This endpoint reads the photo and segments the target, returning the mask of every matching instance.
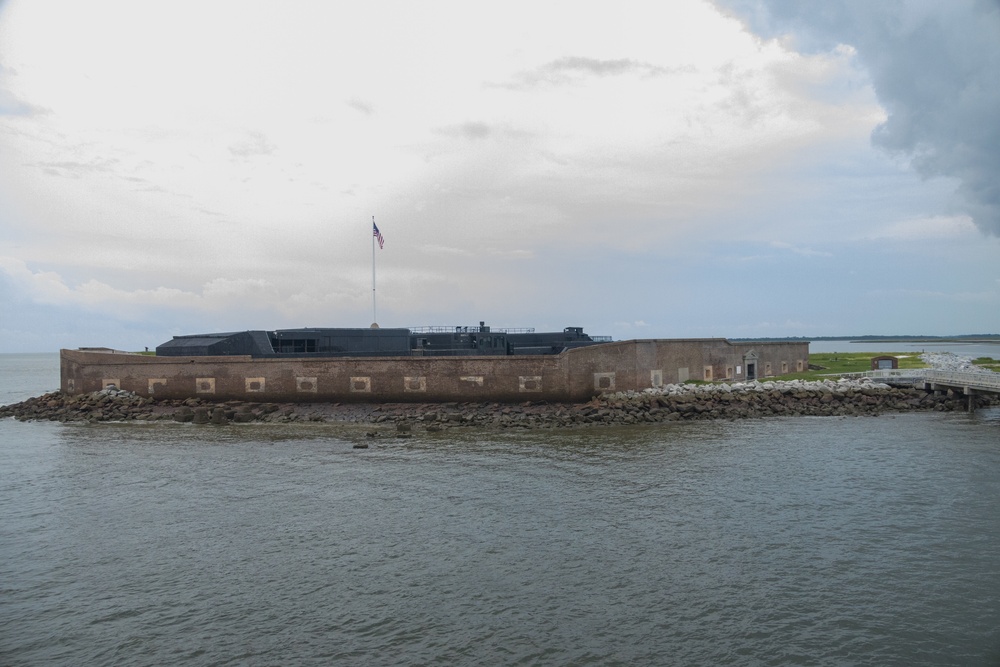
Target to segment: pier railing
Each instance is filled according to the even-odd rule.
[[[1000,373],[994,373],[986,371],[951,371],[931,370],[926,372],[924,378],[926,382],[948,386],[959,386],[977,390],[1000,393]]]
[[[930,383],[950,387],[959,387],[966,389],[1000,393],[1000,373],[995,373],[988,371],[950,371],[931,369],[889,369],[850,374],[854,377],[865,377],[889,383],[900,384],[923,384]]]

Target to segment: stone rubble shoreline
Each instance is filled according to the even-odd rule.
[[[925,352],[920,355],[920,359],[931,368],[936,370],[951,371],[969,371],[984,372],[984,369],[972,363],[972,357],[962,356],[948,352]]]
[[[201,424],[316,422],[373,426],[368,436],[396,435],[403,438],[419,430],[431,432],[458,427],[505,428],[559,428],[598,425],[626,425],[694,420],[763,418],[773,416],[857,416],[910,411],[966,411],[966,396],[929,393],[919,389],[895,387],[865,378],[833,380],[774,380],[759,382],[667,385],[638,392],[608,393],[581,404],[555,404],[535,401],[516,404],[484,403],[383,404],[215,402],[192,398],[181,400],[156,400],[112,387],[97,392],[73,396],[55,392],[0,408],[0,418],[12,417],[22,421],[98,422],[149,422],[168,421]],[[969,370],[972,361],[949,353],[928,353],[922,357],[930,366],[952,370]],[[1000,405],[1000,397],[976,394],[973,407]]]

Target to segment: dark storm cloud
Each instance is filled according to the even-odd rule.
[[[819,4],[789,0],[719,0],[746,21],[755,33],[768,37],[791,33],[796,37],[794,47],[806,51],[826,50],[838,44],[852,45],[869,72],[879,99],[889,115],[886,121],[874,130],[872,143],[891,152],[910,157],[913,166],[923,177],[944,176],[959,180],[958,194],[963,208],[984,232],[1000,236],[1000,3],[996,0],[881,0],[829,0]]]

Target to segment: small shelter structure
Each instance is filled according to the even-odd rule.
[[[871,370],[891,370],[898,369],[899,365],[899,361],[897,357],[890,355],[884,355],[871,358]]]

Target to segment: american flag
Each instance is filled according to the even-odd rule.
[[[373,221],[373,236],[377,239],[380,249],[384,249],[384,238],[378,228]]]

